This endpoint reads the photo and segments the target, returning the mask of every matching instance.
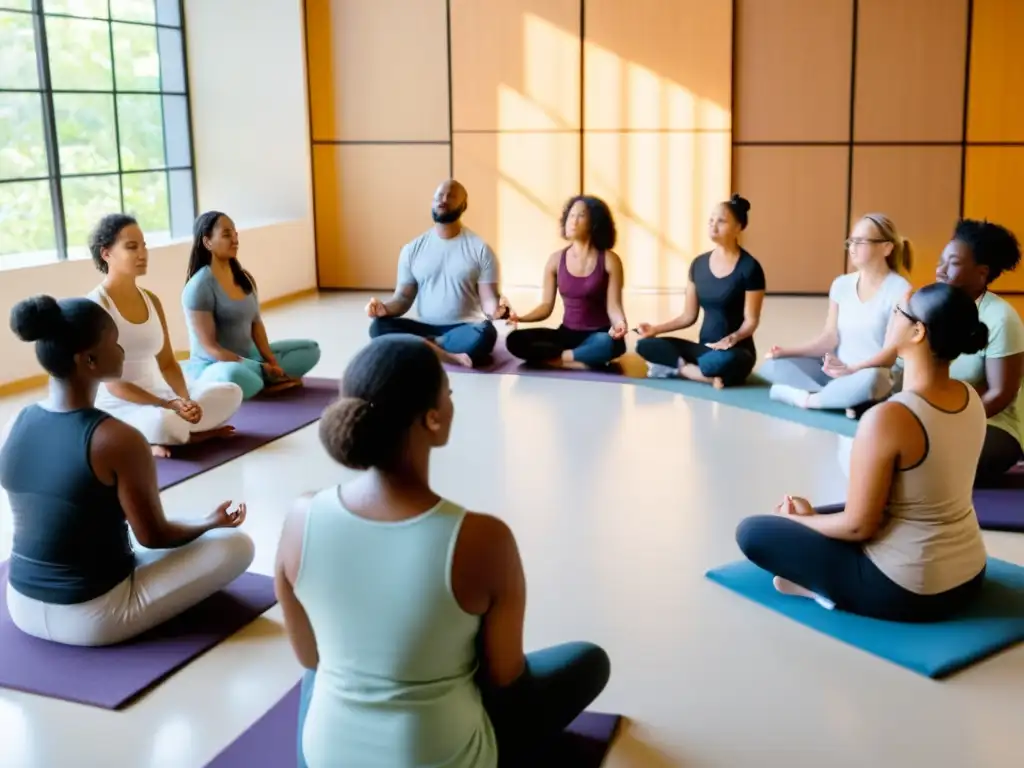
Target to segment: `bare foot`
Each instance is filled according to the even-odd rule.
[[[277,381],[264,387],[260,394],[272,396],[288,390],[302,386],[302,380],[289,378]]]
[[[213,429],[200,432],[195,432],[190,435],[190,443],[197,443],[204,442],[211,439],[216,439],[229,437],[235,434],[235,427],[230,425],[225,425]]]
[[[469,368],[473,368],[473,362],[469,355],[464,353],[454,354],[445,350],[431,340],[425,340],[428,345],[435,351],[442,363]]]
[[[793,582],[776,575],[773,579],[773,585],[777,591],[783,594],[811,599],[816,601],[820,605],[826,609],[831,610],[835,608],[835,604],[827,598],[817,594]]]
[[[717,389],[722,387],[714,383],[722,380],[705,376],[701,372],[699,368],[696,364],[688,363],[682,363],[679,368],[679,374],[681,378],[700,383],[713,384]]]
[[[157,458],[171,458],[171,452],[169,448],[165,446],[153,445],[151,447],[152,455]]]
[[[720,390],[725,388],[724,380],[720,377],[713,377],[711,382],[713,387]]]

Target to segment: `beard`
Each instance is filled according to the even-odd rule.
[[[465,205],[456,209],[446,211],[442,213],[435,208],[432,209],[432,218],[435,223],[444,224],[451,224],[457,222],[461,217],[465,209]]]

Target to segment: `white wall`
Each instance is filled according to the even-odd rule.
[[[231,215],[240,229],[240,259],[256,278],[262,299],[267,300],[315,287],[316,282],[302,0],[185,0],[185,16],[194,143],[200,211],[214,207]],[[85,295],[101,280],[90,260],[0,271],[0,384],[41,373],[31,344],[20,343],[6,327],[11,307],[25,297],[44,293],[60,298]],[[162,298],[176,349],[188,346],[179,299],[191,243],[179,242],[151,248],[149,276],[142,283]]]

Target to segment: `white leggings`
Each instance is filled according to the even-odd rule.
[[[773,385],[788,386],[814,395],[807,407],[828,410],[841,410],[880,401],[889,396],[893,390],[895,382],[893,373],[890,369],[876,368],[863,369],[851,374],[833,379],[822,371],[822,362],[820,358],[795,357],[791,358],[770,359],[764,362],[757,371],[758,375]]]
[[[125,641],[176,616],[226,586],[246,571],[252,562],[255,550],[251,537],[237,529],[216,529],[181,547],[165,550],[147,550],[136,545],[136,569],[132,575],[103,595],[83,603],[68,605],[49,604],[21,595],[8,584],[6,598],[12,622],[26,634],[57,643],[80,646],[103,646]]]
[[[200,405],[203,415],[197,424],[189,423],[172,410],[148,405],[140,405],[119,400],[105,399],[98,406],[120,420],[138,429],[151,445],[169,446],[186,444],[190,441],[192,433],[209,431],[223,425],[238,411],[243,399],[242,389],[234,383],[213,383],[194,382],[189,385],[191,399]],[[172,393],[160,396],[173,397]]]

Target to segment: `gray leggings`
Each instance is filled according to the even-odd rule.
[[[894,387],[894,378],[891,369],[875,368],[864,369],[842,377],[832,378],[823,372],[821,358],[803,357],[792,357],[766,360],[757,372],[759,376],[774,385],[784,385],[814,394],[807,407],[825,410],[842,410],[868,403],[879,402],[890,395]]]

